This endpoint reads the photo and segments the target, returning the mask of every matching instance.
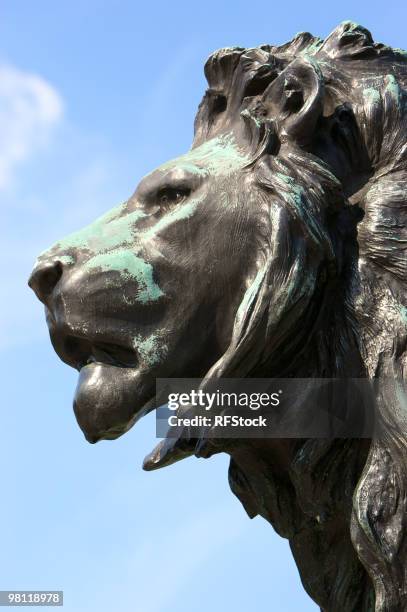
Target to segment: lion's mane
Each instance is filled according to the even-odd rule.
[[[290,542],[296,557],[304,556],[309,542],[293,530],[293,498],[306,514],[344,522],[342,537],[350,534],[353,549],[343,552],[343,559],[334,559],[326,549],[324,563],[333,565],[328,595],[300,569],[306,589],[326,610],[354,610],[399,611],[407,607],[407,408],[402,386],[406,367],[407,304],[405,286],[407,271],[407,92],[407,54],[373,42],[368,30],[346,21],[323,40],[301,32],[289,43],[276,47],[265,45],[254,49],[230,48],[215,52],[204,66],[209,87],[200,106],[195,123],[195,145],[227,129],[239,129],[252,154],[251,166],[260,195],[271,202],[273,233],[268,259],[254,280],[236,319],[230,348],[207,375],[212,376],[363,376],[378,379],[377,396],[382,434],[370,442],[354,440],[299,440],[293,459],[290,484],[274,483],[276,502],[273,513],[260,509],[253,487],[232,455],[230,483],[250,514],[262,513]],[[311,66],[323,86],[323,112],[307,134],[297,134],[295,146],[276,136],[276,126],[262,113],[266,89],[286,68],[299,60]],[[358,170],[335,177],[324,141],[327,132]],[[216,451],[209,441],[200,440],[193,450],[202,456]],[[293,235],[291,225],[276,218],[283,207],[301,230]]]

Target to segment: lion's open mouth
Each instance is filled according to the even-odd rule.
[[[103,439],[115,439],[128,431],[136,421],[152,409],[155,392],[154,380],[141,371],[137,348],[117,344],[97,338],[75,336],[66,324],[62,328],[50,324],[50,333],[53,346],[62,360],[79,371],[79,378],[73,404],[74,411],[79,425],[88,441],[94,443]]]

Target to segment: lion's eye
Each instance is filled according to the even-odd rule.
[[[170,205],[177,204],[188,196],[191,190],[184,188],[177,188],[167,187],[160,190],[157,195],[157,202],[161,207],[165,207]]]

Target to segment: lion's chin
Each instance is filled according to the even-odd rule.
[[[104,439],[115,439],[127,432],[135,423],[151,409],[151,399],[154,394],[154,388],[142,381],[139,370],[135,368],[125,368],[96,362],[88,364],[81,369],[75,394],[73,407],[77,421],[87,440],[91,443]]]

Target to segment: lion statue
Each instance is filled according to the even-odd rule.
[[[230,455],[229,483],[250,517],[261,515],[289,542],[305,589],[324,612],[400,612],[407,609],[407,400],[402,388],[407,366],[407,299],[405,287],[407,271],[407,53],[374,42],[369,30],[345,21],[324,40],[302,32],[282,46],[223,48],[210,56],[204,67],[209,86],[196,114],[194,144],[189,152],[159,167],[144,178],[131,198],[86,228],[62,240],[40,255],[28,284],[44,304],[52,343],[60,358],[80,372],[73,410],[88,442],[118,438],[154,406],[155,378],[230,377],[361,378],[374,379],[383,434],[377,438],[209,440],[184,437],[163,439],[145,461],[145,469],[156,469],[192,455],[207,457],[223,451]]]

